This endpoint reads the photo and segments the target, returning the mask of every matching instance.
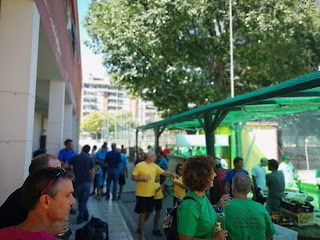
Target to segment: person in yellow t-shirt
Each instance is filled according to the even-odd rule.
[[[174,185],[174,191],[173,206],[176,206],[177,202],[177,201],[181,201],[184,197],[185,196],[187,191],[187,187],[183,184],[182,175],[182,173],[183,165],[180,163],[176,165],[175,173],[180,177],[178,179],[174,179],[173,183]]]
[[[157,175],[155,180],[154,187],[154,192],[155,190],[154,197],[154,208],[156,212],[154,218],[154,227],[152,233],[157,236],[161,237],[162,235],[162,234],[158,228],[158,225],[160,217],[160,212],[162,208],[162,199],[164,198],[162,190],[163,190],[166,184],[166,181],[164,181],[160,186],[160,177],[161,176]]]
[[[166,172],[162,169],[156,164],[154,163],[156,155],[152,152],[148,152],[146,155],[146,159],[136,165],[132,173],[132,180],[136,181],[136,200],[135,212],[139,214],[139,220],[138,224],[139,228],[138,231],[140,234],[140,240],[144,240],[144,224],[148,219],[154,207],[154,185],[155,179],[157,174],[161,174],[165,176],[174,178],[178,178],[179,175],[168,172]]]

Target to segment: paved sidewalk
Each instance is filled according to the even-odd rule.
[[[131,176],[134,165],[132,162],[128,162],[128,168],[129,178],[126,179],[126,183],[121,203],[119,203],[120,208],[131,232],[134,239],[139,239],[139,235],[136,230],[138,226],[138,214],[134,213],[135,202],[136,204],[135,189],[136,183],[131,180]],[[164,236],[159,237],[152,234],[154,217],[154,210],[149,219],[145,224],[145,236],[146,240],[166,240],[163,230],[162,232],[162,222],[164,218],[165,212],[166,207],[172,207],[173,197],[171,193],[170,195],[163,200],[163,205],[159,222],[159,228]]]
[[[134,239],[120,211],[119,206],[120,202],[114,201],[106,201],[105,196],[99,200],[96,199],[91,195],[88,202],[88,207],[90,218],[92,215],[99,218],[102,220],[107,222],[109,226],[109,240],[132,240]],[[75,215],[70,215],[70,219],[69,226],[72,231],[72,235],[70,236],[69,240],[75,240],[75,234],[76,230],[86,224],[84,223],[80,224],[76,224],[76,218],[77,214],[73,214]],[[77,209],[77,206],[75,204],[74,209]]]
[[[104,195],[99,201],[92,196],[90,196],[88,204],[89,216],[97,217],[108,223],[109,227],[109,240],[135,240],[139,238],[137,232],[138,214],[134,213],[134,208],[136,200],[135,193],[135,182],[131,180],[131,176],[134,165],[131,161],[128,164],[128,178],[126,178],[126,184],[124,187],[124,192],[121,201],[106,201]],[[165,236],[159,237],[152,235],[154,213],[153,212],[150,218],[145,225],[146,232],[145,236],[147,240],[160,240],[165,239]],[[73,215],[70,215],[70,229],[72,230],[72,234],[68,240],[74,240],[76,230],[86,224],[84,223],[80,224],[76,224],[76,218],[77,214]],[[160,230],[161,228],[162,221],[164,217],[166,207],[171,206],[172,200],[172,195],[163,201],[163,207],[159,224]],[[77,204],[75,204],[73,208],[77,211]]]

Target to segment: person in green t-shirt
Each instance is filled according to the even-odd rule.
[[[318,190],[318,205],[320,209],[320,169],[319,167],[316,171],[316,183]]]
[[[208,156],[195,156],[188,158],[183,167],[182,174],[183,182],[188,189],[188,193],[185,195],[191,197],[195,200],[190,199],[186,199],[179,205],[177,213],[177,221],[179,237],[180,240],[202,239],[219,240],[225,240],[229,233],[225,230],[215,231],[215,225],[217,217],[216,213],[205,193],[207,189],[213,186],[213,180],[216,175],[213,170],[215,164],[213,158]],[[228,193],[220,199],[219,203],[222,204],[224,200],[231,198]]]
[[[261,240],[265,239],[269,240],[273,239],[273,235],[275,234],[275,229],[272,222],[270,217],[266,209],[259,203],[247,198],[247,194],[251,191],[251,182],[250,178],[247,174],[243,173],[238,173],[233,177],[232,184],[232,189],[234,197],[229,203],[223,210],[225,214],[225,224],[228,231],[228,235],[227,240],[237,240],[244,239]]]

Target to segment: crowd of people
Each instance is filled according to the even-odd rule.
[[[106,199],[119,200],[125,184],[125,178],[128,177],[127,168],[127,159],[126,150],[122,145],[120,150],[115,143],[111,143],[111,150],[110,152],[106,142],[98,149],[95,145],[92,151],[90,145],[84,145],[78,155],[73,148],[73,142],[70,138],[64,141],[65,148],[61,149],[57,157],[39,151],[34,156],[29,167],[29,175],[23,184],[23,186],[19,188],[10,195],[0,208],[0,239],[55,239],[59,238],[66,239],[72,234],[69,228],[69,214],[76,213],[72,206],[77,198],[78,212],[76,223],[80,224],[89,220],[89,215],[87,204],[90,194],[90,189],[93,189],[93,193],[99,200],[101,196],[106,195]],[[120,185],[120,191],[116,197],[118,185]],[[104,185],[106,185],[106,194],[102,190]]]
[[[136,165],[132,173],[132,179],[137,182],[136,187],[136,196],[137,200],[135,210],[139,215],[138,231],[140,240],[144,240],[145,231],[144,226],[149,217],[154,209],[156,210],[153,233],[154,235],[161,236],[157,231],[158,218],[159,212],[159,199],[163,199],[163,195],[158,196],[158,192],[165,187],[158,182],[159,175],[163,175],[167,177],[173,178],[173,186],[174,192],[173,205],[177,205],[181,203],[178,208],[177,215],[178,232],[180,240],[203,239],[213,239],[217,240],[222,239],[271,239],[275,233],[275,229],[272,223],[269,213],[263,204],[265,200],[263,196],[258,197],[258,193],[268,185],[269,187],[269,175],[278,167],[273,165],[275,160],[271,159],[262,158],[259,164],[253,168],[252,173],[254,181],[251,180],[247,171],[243,169],[244,160],[239,156],[234,159],[234,169],[228,170],[222,168],[220,159],[213,160],[213,157],[199,155],[188,158],[183,164],[177,163],[174,173],[167,172],[169,162],[161,160],[164,154],[160,154],[157,164],[155,163],[156,157],[154,153],[148,152],[144,161],[139,161]],[[216,172],[219,173],[218,188],[219,201],[213,205],[207,195],[208,189],[212,188],[216,177],[218,178]],[[218,229],[217,222],[218,218],[215,210],[221,205],[225,214],[225,223],[223,229]],[[267,207],[270,201],[277,199],[280,203],[282,196],[277,196],[277,189],[273,190],[271,186],[270,199],[267,200]],[[264,168],[267,164],[272,172],[267,175]],[[253,193],[253,201],[247,194],[252,191]],[[161,162],[165,164],[165,168],[160,168]],[[272,203],[272,208],[278,204]]]
[[[145,223],[149,218],[151,214],[155,209],[152,233],[156,236],[162,236],[159,226],[162,201],[165,196],[167,187],[174,187],[173,206],[178,206],[177,217],[179,240],[200,239],[271,239],[275,232],[269,214],[280,210],[281,199],[284,195],[285,186],[293,186],[292,182],[296,178],[286,175],[295,174],[294,168],[287,155],[282,156],[282,160],[280,164],[274,159],[261,158],[260,163],[252,168],[252,182],[247,171],[243,169],[244,160],[240,157],[236,157],[233,162],[234,168],[230,170],[222,168],[220,159],[202,155],[190,157],[185,162],[176,164],[174,173],[169,172],[168,152],[161,151],[157,159],[156,154],[149,148],[145,155],[138,155],[132,172],[131,179],[136,182],[136,203],[134,211],[138,214],[138,231],[140,240],[145,240]],[[60,151],[58,157],[48,154],[40,154],[32,159],[29,169],[29,175],[21,187],[12,193],[0,208],[0,239],[8,239],[12,236],[18,237],[13,239],[55,239],[60,236],[70,235],[69,222],[69,213],[73,211],[72,206],[77,198],[77,224],[89,221],[89,214],[87,204],[91,192],[98,200],[105,195],[105,199],[115,201],[120,199],[128,175],[126,151],[122,145],[120,150],[115,143],[111,143],[111,150],[106,142],[99,148],[94,146],[92,151],[90,145],[84,145],[78,155],[73,149],[73,142],[68,138],[65,142],[65,148]],[[214,184],[216,178],[218,203],[213,205],[206,193]],[[222,206],[225,217],[225,224],[223,229],[217,228],[217,217],[216,208]],[[265,198],[262,190],[268,187],[268,194]],[[254,199],[249,199],[247,194],[252,191]],[[266,165],[271,172],[267,174],[265,169]],[[167,179],[172,179],[172,185],[167,183]],[[106,193],[102,192],[106,185]]]

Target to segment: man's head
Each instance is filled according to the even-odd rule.
[[[270,159],[268,162],[268,170],[272,171],[276,171],[278,168],[278,164],[279,166],[278,162],[274,159]]]
[[[114,150],[116,150],[117,146],[116,143],[112,143],[111,145],[111,149]]]
[[[102,145],[100,149],[102,152],[106,151],[107,146],[106,145]]]
[[[288,163],[289,161],[289,156],[287,155],[282,155],[281,160],[282,158],[282,162]]]
[[[268,159],[264,157],[263,156],[260,160],[260,165],[264,167],[268,165]]]
[[[146,162],[150,162],[150,163],[155,161],[156,156],[154,152],[149,152],[145,154],[147,155],[146,156],[145,160]]]
[[[126,149],[125,148],[121,148],[120,152],[124,154],[126,154]],[[123,146],[123,145],[122,144],[122,146]]]
[[[243,168],[243,162],[244,162],[243,158],[239,157],[235,157],[233,161],[234,165],[237,170],[239,170]]]
[[[240,172],[238,173],[236,173],[232,180],[232,191],[234,195],[240,194],[243,195],[247,195],[251,190],[251,182],[250,178],[247,174]]]
[[[37,214],[45,212],[45,215],[49,217],[53,221],[63,221],[67,219],[72,205],[76,202],[72,194],[73,190],[72,180],[74,179],[74,175],[70,172],[66,172],[61,168],[56,168],[44,167],[33,172],[28,176],[23,185],[23,191],[24,201],[28,210],[37,212]]]
[[[82,149],[82,152],[89,154],[90,150],[91,149],[89,145],[84,145]]]
[[[69,150],[73,148],[73,141],[70,139],[66,139],[64,143],[65,147],[65,148]]]
[[[39,169],[46,167],[61,168],[61,163],[59,159],[58,159],[54,156],[50,154],[41,154],[32,159],[29,168],[29,174]]]
[[[221,163],[221,159],[220,159],[216,157],[215,160],[215,165],[216,169],[221,168],[222,168]]]

